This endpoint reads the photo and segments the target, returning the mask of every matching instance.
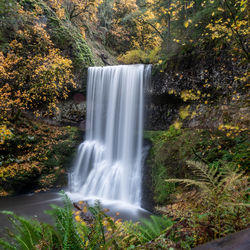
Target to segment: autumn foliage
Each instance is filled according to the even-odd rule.
[[[72,73],[72,63],[70,59],[63,57],[60,51],[54,47],[49,35],[45,29],[44,25],[38,22],[38,18],[31,16],[30,18],[34,25],[29,25],[21,26],[16,33],[16,39],[12,40],[9,45],[9,49],[6,53],[0,52],[0,90],[1,94],[0,105],[3,110],[1,118],[7,119],[7,115],[13,115],[19,110],[29,110],[36,112],[42,109],[46,110],[43,114],[48,115],[55,111],[56,105],[60,98],[66,98],[70,88],[75,86]],[[22,8],[19,12],[26,14]]]

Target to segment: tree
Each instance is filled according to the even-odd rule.
[[[56,12],[58,17],[62,19],[67,18],[72,21],[74,19],[78,18],[82,18],[85,22],[88,21],[96,22],[97,20],[98,5],[102,3],[102,0],[49,0],[49,4]]]
[[[14,115],[19,111],[28,109],[36,113],[44,108],[44,115],[49,115],[56,109],[56,105],[60,98],[66,98],[70,88],[75,86],[74,78],[71,72],[72,68],[72,64],[71,60],[62,56],[59,50],[54,47],[49,35],[42,24],[38,22],[39,17],[33,16],[28,13],[21,7],[20,10],[24,17],[28,18],[31,24],[26,23],[17,30],[15,39],[10,42],[8,51],[6,53],[0,52],[0,91],[1,95],[0,100],[0,106],[2,110],[2,120]]]
[[[102,3],[99,8],[100,12],[100,23],[105,30],[105,44],[111,47],[115,47],[119,54],[130,49],[132,44],[132,38],[136,31],[135,28],[135,21],[129,16],[137,10],[136,0],[107,0]],[[109,12],[109,18],[103,18],[103,13]]]
[[[247,8],[248,0],[220,0],[218,8],[213,11],[211,15],[211,19],[209,24],[206,27],[209,33],[204,35],[211,35],[211,38],[215,40],[220,40],[225,43],[229,44],[229,46],[235,46],[234,50],[235,49],[242,54],[245,58],[249,59],[250,58],[249,54],[249,50],[247,45],[248,33],[249,35],[248,28],[248,12]],[[214,1],[210,1],[210,3],[206,3],[216,7]]]

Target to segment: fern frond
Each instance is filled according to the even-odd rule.
[[[172,178],[174,179],[167,179],[164,181],[169,182],[177,183],[178,182],[183,184],[188,187],[189,186],[194,186],[192,185],[200,187],[203,191],[207,192],[211,191],[210,187],[209,186],[206,182],[202,181],[198,181],[190,179],[176,179]]]
[[[216,175],[217,171],[217,169],[216,168],[212,169],[214,168],[209,169],[209,167],[205,164],[201,162],[191,161],[187,161],[187,165],[192,171],[195,177],[199,178],[198,180],[201,182],[206,182],[212,186],[215,187],[216,183],[215,184],[214,180],[215,182],[214,177]]]
[[[235,188],[235,186],[240,185],[242,180],[243,174],[244,173],[238,173],[234,172],[230,174],[224,177],[226,178],[223,179],[224,183],[224,190],[230,190]]]
[[[16,231],[16,233],[15,234],[11,234],[11,237],[14,238],[19,246],[22,246],[23,249],[33,249],[35,244],[41,239],[41,234],[42,230],[41,228],[41,224],[36,220],[27,219],[23,217],[15,215],[13,212],[7,211],[2,211],[2,213],[10,216],[9,219],[12,223],[13,224]]]
[[[214,177],[215,188],[218,187],[216,188],[220,188],[220,187],[223,183],[221,181],[223,177],[223,173],[222,172],[218,172],[217,170],[217,173]]]
[[[168,218],[151,215],[150,218],[151,219],[141,219],[141,223],[139,226],[139,234],[138,236],[140,237],[142,242],[147,242],[153,240],[157,238],[162,234],[163,234],[165,230],[169,229],[173,224],[173,222]]]
[[[1,239],[0,240],[0,246],[4,247],[3,248],[3,249],[8,250],[16,250],[18,249],[7,242]]]
[[[235,206],[235,207],[239,206],[240,207],[245,207],[250,208],[250,204],[248,203],[237,203],[227,202],[223,204],[228,205],[229,205],[233,207]]]
[[[31,250],[31,248],[29,248],[26,242],[18,235],[15,235],[13,236],[19,244],[19,245],[23,247],[20,249],[26,250],[24,249],[28,250]]]

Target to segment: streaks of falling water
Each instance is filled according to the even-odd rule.
[[[72,193],[78,193],[85,197],[97,197],[101,199],[118,200],[139,206],[141,202],[141,189],[143,149],[142,143],[143,135],[143,127],[144,93],[145,85],[150,77],[151,69],[150,65],[118,65],[120,66],[96,67],[88,68],[87,110],[86,139],[79,147],[76,162],[73,171],[70,175],[70,189]]]

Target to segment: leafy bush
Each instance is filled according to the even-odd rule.
[[[30,120],[24,117],[19,117],[19,120],[14,123],[9,123],[11,127],[12,136],[4,141],[4,144],[0,144],[0,187],[10,194],[14,194],[21,193],[33,190],[38,190],[51,188],[57,186],[64,186],[67,182],[66,171],[64,170],[71,166],[74,154],[78,144],[82,140],[82,136],[79,130],[75,127],[61,127],[46,125],[46,124]]]
[[[127,52],[126,53],[126,54],[119,56],[118,59],[119,60],[125,63],[126,64],[132,64],[141,63],[145,63],[146,59],[146,53],[144,51],[140,50],[131,50]]]
[[[126,64],[146,63],[157,63],[159,59],[159,48],[156,48],[148,52],[138,49],[128,51],[124,54],[119,56],[118,59],[119,60]]]
[[[209,131],[201,129],[191,129],[187,128],[177,129],[172,124],[167,131],[147,131],[143,134],[146,138],[152,141],[152,147],[146,162],[151,168],[151,173],[153,185],[152,189],[154,193],[154,199],[157,204],[167,204],[170,200],[170,196],[175,190],[174,183],[167,183],[163,180],[171,178],[186,178],[191,174],[189,169],[186,165],[186,161],[190,160],[206,162],[209,166],[218,168],[218,170],[225,165],[226,165],[233,170],[239,170],[249,172],[249,144],[248,135],[243,133],[234,138],[230,137],[227,137],[225,133],[220,131]]]

